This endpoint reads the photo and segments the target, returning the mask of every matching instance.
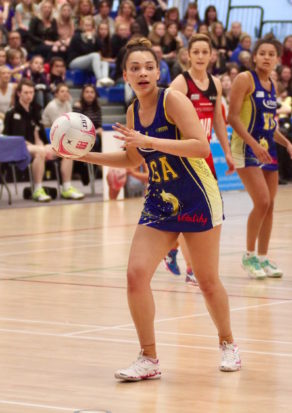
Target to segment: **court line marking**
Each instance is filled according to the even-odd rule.
[[[65,327],[67,326],[72,327],[70,326],[81,327],[85,326],[90,327],[94,327],[98,328],[104,326],[93,325],[95,324],[90,324],[63,322],[53,321],[41,320],[33,319],[35,320],[29,319],[20,319],[14,318],[0,317],[0,322],[3,321],[8,321],[17,323],[30,324],[39,324],[48,325],[61,326]]]
[[[130,327],[133,326],[133,323],[128,323],[130,324],[126,324],[108,327],[104,327],[100,329],[94,330],[85,330],[77,332],[66,333],[63,335],[73,337],[79,335],[91,333],[96,331],[97,332],[108,330],[112,330],[126,327]],[[230,312],[234,312],[256,308],[260,308],[261,307],[278,305],[290,303],[292,302],[292,299],[289,300],[270,303],[260,304],[250,306],[246,306],[230,309]],[[191,318],[197,318],[208,315],[209,317],[209,312],[208,311],[201,313],[175,317],[160,319],[154,321],[155,325],[162,322],[179,320]]]
[[[43,271],[41,274],[39,270],[32,269],[16,268],[18,267],[11,268],[11,264],[7,264],[7,268],[0,265],[0,280],[7,280],[7,277],[1,279],[1,272],[11,273],[11,279],[17,280],[25,278],[58,276],[85,277],[93,278],[98,276],[97,272],[107,276],[116,276],[117,279],[121,279],[120,274],[117,276],[116,272],[109,273],[109,271],[126,271],[126,265],[120,265],[104,267],[98,267],[83,269],[78,269],[75,271],[57,271],[47,272]],[[230,276],[224,275],[219,276],[225,287],[237,287],[244,288],[256,285],[270,290],[281,291],[288,291],[292,290],[292,287],[286,286],[285,288],[267,284],[263,279],[259,285],[257,280],[253,280],[244,276],[240,276],[241,279],[246,279],[247,283],[245,284],[232,283],[228,282],[230,280]],[[168,272],[159,266],[156,272],[156,275],[170,274]],[[162,281],[161,279],[154,275],[152,282],[157,283]],[[29,274],[22,276],[18,276],[18,271]],[[285,283],[290,284],[292,283],[289,279],[285,279]],[[179,282],[184,280],[177,279],[177,282],[182,285],[186,285]],[[85,272],[95,274],[90,274],[84,275]],[[258,283],[249,284],[254,281]],[[170,278],[170,280],[175,280],[174,278]],[[235,280],[239,279],[237,276]],[[271,281],[270,279],[265,281]]]
[[[70,250],[78,249],[79,250],[83,248],[87,248],[106,247],[116,245],[121,245],[130,244],[131,240],[127,241],[122,241],[106,243],[100,243],[100,244],[96,242],[94,243],[83,244],[80,249],[80,246],[76,244],[75,246],[73,245],[55,248],[38,249],[32,248],[34,249],[28,249],[24,251],[17,251],[6,253],[0,253],[0,258],[23,255],[24,256],[28,255],[30,256],[33,254],[46,252],[52,252]]]
[[[30,335],[48,337],[53,337],[58,338],[89,341],[104,342],[114,343],[131,344],[139,345],[138,340],[120,339],[114,339],[106,337],[80,336],[68,336],[63,334],[51,333],[47,333],[31,331],[6,329],[0,329],[0,332],[6,332],[16,334]],[[187,345],[175,343],[168,343],[157,341],[157,346],[162,346],[180,348],[196,349],[203,350],[218,351],[218,347],[214,347],[193,345]],[[241,348],[240,352],[243,353],[251,354],[266,355],[292,358],[292,353],[270,352],[265,351],[243,350]]]
[[[55,410],[68,411],[73,413],[77,411],[80,411],[85,410],[86,412],[86,409],[76,408],[63,407],[47,405],[43,404],[39,404],[23,402],[14,401],[8,400],[4,400],[0,399],[0,404],[13,405],[26,407],[41,408],[45,408],[49,410]]]
[[[29,324],[36,324],[57,326],[68,327],[74,326],[85,327],[95,327],[96,329],[90,331],[96,332],[104,330],[104,326],[93,325],[87,324],[82,324],[62,322],[57,322],[42,320],[18,319],[12,318],[0,317],[0,321],[8,321],[16,323]],[[216,335],[211,335],[191,333],[174,332],[170,331],[158,330],[156,328],[155,333],[159,334],[194,337],[209,338],[213,339],[219,337]],[[260,342],[267,343],[280,344],[291,345],[292,341],[268,340],[248,338],[249,337],[240,337],[236,336],[236,341],[242,340],[240,341]],[[108,328],[115,330],[135,332],[136,331],[132,323],[129,328],[120,326],[114,326]],[[70,334],[77,334],[75,333],[63,333],[64,336],[70,336]]]
[[[85,287],[92,288],[97,288],[120,289],[125,289],[128,287],[125,285],[111,285],[93,284],[95,283],[90,284],[73,282],[63,282],[65,281],[60,282],[53,280],[41,280],[33,279],[30,277],[23,278],[0,278],[0,281],[19,282],[42,284],[60,285],[69,286]],[[157,288],[152,288],[152,292],[161,292],[165,293],[165,292],[177,294],[191,294],[202,295],[200,290],[196,288],[181,290],[173,289]],[[257,299],[274,300],[278,300],[291,301],[291,298],[277,297],[254,296],[250,295],[242,295],[228,292],[228,296],[232,298],[246,298]]]
[[[161,334],[179,336],[185,336],[203,338],[209,338],[211,339],[218,338],[218,335],[194,334],[196,333],[185,333],[169,331],[159,330],[155,329],[155,334]],[[241,341],[255,342],[264,343],[291,345],[292,345],[292,341],[267,340],[260,339],[256,339],[245,337],[240,337],[236,336],[236,342]],[[129,331],[134,332],[136,331],[133,325],[133,328],[119,328],[120,331]]]
[[[20,319],[16,318],[0,317],[0,321],[11,321],[16,323],[29,324],[34,324],[53,325],[65,327],[95,327],[89,330],[76,331],[69,333],[63,333],[59,335],[62,337],[69,337],[76,338],[80,335],[85,334],[97,332],[106,331],[116,330],[135,331],[134,324],[132,323],[123,324],[112,326],[101,326],[89,324],[82,324],[53,321],[41,320]],[[189,318],[196,318],[204,316],[209,316],[209,314],[206,310],[206,312],[197,314],[191,314],[183,316],[174,317],[155,320],[154,323],[157,324],[161,322],[179,320]],[[243,310],[247,310],[251,308],[256,308],[269,306],[281,304],[286,304],[290,301],[278,301],[280,302],[273,303],[257,304],[257,305],[241,307],[230,309],[230,312],[234,312]],[[168,332],[161,330],[156,330],[157,334],[158,333],[173,335],[189,336],[200,337],[213,338],[218,336],[190,333]],[[236,338],[239,340],[244,340],[248,341],[272,343],[287,344],[291,344],[290,342],[273,340],[266,340],[243,338]],[[0,328],[0,331],[6,330]]]
[[[105,230],[112,229],[130,227],[134,226],[135,228],[137,225],[137,221],[136,221],[133,223],[130,222],[126,224],[112,225],[105,225],[90,227],[78,228],[72,229],[45,231],[43,232],[11,234],[4,234],[0,236],[0,240],[2,239],[22,237],[32,237],[45,235],[60,234],[70,234],[85,231],[83,232],[88,232],[93,231],[107,229]],[[233,219],[237,219],[243,217],[247,219],[247,213],[237,213],[239,214],[229,215],[228,218],[229,223]],[[285,210],[275,210],[275,214],[290,214],[292,210],[290,208]],[[23,210],[28,209],[24,207]],[[137,214],[137,220],[139,219]]]

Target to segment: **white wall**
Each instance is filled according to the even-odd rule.
[[[276,0],[278,1],[272,0],[232,0],[232,6],[247,6],[251,5],[256,6],[262,6],[264,10],[264,20],[292,20],[292,0]],[[209,3],[212,4],[212,0]]]

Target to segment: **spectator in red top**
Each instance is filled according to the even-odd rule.
[[[290,35],[285,38],[283,43],[284,47],[282,56],[281,60],[283,65],[285,65],[291,68],[292,66],[292,35]]]

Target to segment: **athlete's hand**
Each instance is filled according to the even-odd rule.
[[[272,159],[267,149],[266,149],[262,146],[260,144],[256,143],[257,144],[253,145],[252,149],[255,155],[260,162],[261,163],[265,164],[269,164],[272,163]]]
[[[228,167],[228,169],[225,173],[226,175],[230,175],[234,173],[235,171],[235,165],[232,155],[229,153],[225,155],[226,162]]]
[[[119,135],[114,135],[115,138],[119,140],[123,141],[123,143],[122,147],[125,148],[129,147],[133,147],[138,148],[136,147],[147,148],[151,148],[151,138],[148,136],[144,135],[139,132],[132,129],[130,129],[125,126],[120,124],[121,123],[116,123],[113,127],[113,129],[121,134],[121,136]]]

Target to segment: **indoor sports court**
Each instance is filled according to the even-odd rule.
[[[152,283],[156,304],[156,330],[157,346],[162,372],[162,379],[135,383],[122,383],[114,379],[115,370],[127,365],[137,357],[139,345],[128,309],[126,297],[126,268],[131,239],[141,210],[142,198],[120,201],[71,203],[18,208],[6,207],[1,200],[0,273],[1,277],[0,326],[1,342],[0,413],[61,413],[65,412],[160,413],[194,412],[223,413],[291,413],[292,329],[292,284],[291,277],[292,201],[291,184],[280,187],[276,201],[275,218],[270,251],[285,273],[282,279],[253,280],[247,278],[240,265],[245,239],[246,217],[252,205],[245,191],[223,192],[226,219],[223,225],[221,245],[220,274],[229,295],[234,336],[240,348],[242,360],[242,371],[224,374],[218,370],[219,358],[216,331],[204,304],[199,288],[185,285],[184,276],[174,277],[161,264],[157,270]],[[179,261],[183,273],[184,265],[180,254]]]

